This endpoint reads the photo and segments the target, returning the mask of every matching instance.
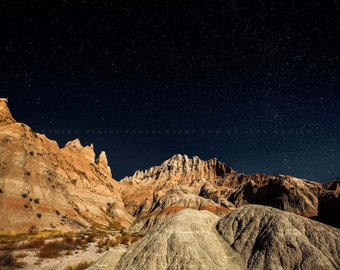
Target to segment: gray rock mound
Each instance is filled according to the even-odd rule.
[[[336,269],[340,269],[340,230],[295,214],[265,206],[248,205],[237,209],[222,219],[217,225],[217,229],[229,245],[238,253],[243,257],[247,265],[247,269]]]
[[[161,224],[152,228],[152,229],[144,238],[130,246],[120,260],[116,269],[140,270],[145,269],[150,270],[155,269],[159,270],[192,269],[216,270],[221,269],[227,270],[246,269],[242,259],[225,243],[223,239],[216,231],[215,225],[219,218],[213,213],[206,211],[199,211],[190,209],[186,209],[179,212],[167,219]]]

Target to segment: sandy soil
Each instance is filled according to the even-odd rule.
[[[64,270],[68,266],[76,265],[82,261],[93,262],[95,267],[90,269],[115,269],[113,268],[105,268],[107,265],[110,266],[117,263],[121,255],[126,250],[125,246],[118,246],[102,253],[98,253],[98,248],[96,247],[96,243],[92,243],[84,250],[78,250],[74,251],[73,255],[66,255],[56,258],[50,258],[41,260],[40,258],[36,256],[37,250],[29,250],[17,251],[13,254],[24,253],[29,254],[24,258],[20,258],[19,261],[27,263],[25,267],[20,269],[27,270]],[[103,257],[104,263],[96,263],[99,258]],[[114,259],[109,259],[110,256]]]
[[[126,247],[121,246],[109,251],[108,251],[102,256],[92,265],[87,269],[89,270],[115,270],[117,264],[119,260],[123,254],[126,250]]]

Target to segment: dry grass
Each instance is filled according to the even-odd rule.
[[[76,265],[71,265],[66,267],[64,270],[83,270],[88,268],[93,262],[83,261],[82,261]]]
[[[39,249],[38,256],[40,258],[55,258],[65,254],[65,253],[69,255],[71,254],[71,251],[75,250],[79,247],[77,243],[73,238],[69,237],[68,237],[61,240],[54,241],[46,243],[46,245],[45,245]]]
[[[40,248],[40,247],[44,245],[45,245],[45,241],[42,239],[37,239],[37,240],[22,242],[18,242],[10,241],[0,246],[0,250],[4,250],[8,251],[13,250],[34,249]]]
[[[66,234],[60,231],[39,231],[35,230],[33,226],[32,226],[30,230],[25,232],[4,231],[0,231],[0,244],[5,244],[9,242],[22,241],[30,240],[43,239],[51,238],[64,237],[65,235]]]
[[[141,236],[137,234],[134,234],[126,233],[125,232],[123,233],[117,237],[120,244],[125,245],[129,245],[137,241],[141,238]]]
[[[115,247],[120,244],[125,245],[129,245],[139,240],[141,237],[140,235],[123,232],[124,233],[118,234],[113,238],[102,236],[99,239],[97,243],[97,247],[99,248],[99,252],[102,252],[104,248],[106,250],[107,250],[111,247]]]
[[[15,257],[18,258],[26,258],[29,254],[25,252],[20,252],[18,253],[17,253]]]
[[[3,251],[5,252],[0,252],[0,269],[16,269],[24,267],[26,265],[22,262],[19,262],[16,257],[15,257],[11,251]]]
[[[115,247],[120,244],[129,245],[138,240],[140,236],[123,232],[107,232],[101,231],[79,232],[65,234],[57,231],[39,231],[33,234],[31,233],[15,233],[7,232],[6,237],[3,233],[5,232],[0,232],[0,251],[10,252],[16,250],[34,249],[37,250],[37,255],[40,259],[49,258],[54,258],[65,255],[71,255],[79,249],[86,249],[89,243],[93,243],[97,242],[98,252],[108,250],[112,247]],[[20,256],[25,257],[23,251]],[[17,256],[13,259],[19,258]],[[58,238],[53,240],[54,237]]]

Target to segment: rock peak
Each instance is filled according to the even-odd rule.
[[[144,171],[136,171],[134,175],[130,179],[169,179],[174,177],[184,179],[198,179],[200,178],[211,179],[223,177],[230,173],[234,172],[231,168],[227,167],[224,163],[215,158],[205,161],[196,156],[191,157],[190,159],[187,155],[177,154],[171,157],[158,166],[152,167]]]
[[[75,139],[66,143],[65,146],[65,148],[70,148],[70,149],[74,148],[81,149],[84,147],[81,144],[80,140],[78,139],[79,138]]]
[[[96,161],[96,163],[98,166],[100,171],[107,177],[112,177],[111,170],[108,164],[107,156],[106,155],[105,151],[101,151],[100,155],[99,156]]]
[[[8,104],[8,99],[6,98],[0,98],[0,126],[2,125],[6,125],[11,124],[16,122],[12,116],[12,115],[8,107],[7,102]]]

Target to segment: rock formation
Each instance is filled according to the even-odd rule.
[[[112,227],[129,226],[133,219],[124,209],[124,205],[121,199],[119,184],[111,177],[110,170],[107,164],[105,154],[101,154],[96,163],[93,146],[82,146],[79,140],[75,140],[66,144],[64,148],[60,149],[56,142],[48,139],[44,135],[33,132],[27,125],[15,122],[11,115],[5,101],[0,100],[0,207],[1,214],[0,230],[17,230],[27,231],[33,226],[39,229],[50,229],[67,230],[84,229],[92,227]]]
[[[179,211],[186,209],[206,210],[216,214],[220,216],[223,216],[231,211],[227,208],[223,207],[216,203],[211,200],[203,198],[193,194],[188,194],[178,189],[172,189],[167,191],[165,195],[155,199],[151,207],[150,208],[149,212],[141,214],[137,214],[135,220],[129,229],[131,231],[142,233],[146,233],[151,228],[164,220],[169,216],[174,214]]]
[[[1,98],[0,101],[0,126],[14,123],[15,121],[7,105],[8,100],[5,98]]]
[[[83,146],[78,139],[69,142],[62,148],[54,141],[34,132],[26,125],[15,121],[8,108],[6,99],[0,99],[0,231],[20,231],[27,232],[31,229],[70,231],[98,228],[107,229],[127,228],[133,232],[147,235],[131,246],[119,261],[117,269],[340,269],[340,230],[334,227],[340,227],[340,179],[324,184],[284,175],[275,176],[262,174],[247,175],[238,173],[215,158],[204,161],[195,156],[191,158],[185,155],[175,155],[161,164],[144,171],[138,171],[133,175],[118,182],[113,179],[105,151],[96,158],[93,145]]]
[[[234,210],[221,219],[210,212],[185,209],[165,219],[152,227],[144,238],[130,246],[120,259],[117,269],[240,269],[333,269],[340,269],[340,230],[292,213],[265,206],[247,205]]]
[[[230,211],[228,207],[233,204],[228,204],[222,205],[210,199],[199,196],[202,186],[210,181],[220,181],[229,176],[237,173],[215,158],[207,161],[203,161],[197,157],[189,158],[185,155],[178,154],[172,157],[161,164],[144,171],[138,171],[131,177],[125,178],[119,183],[123,191],[122,197],[128,212],[136,218],[131,229],[139,228],[144,230],[149,229],[152,224],[159,220],[163,220],[167,216],[185,208],[200,209],[204,209],[219,215],[227,214]]]
[[[211,159],[207,161],[202,161],[199,157],[195,156],[191,159],[186,155],[177,154],[173,156],[169,159],[163,162],[160,166],[156,166],[144,171],[136,171],[132,177],[128,177],[122,180],[123,181],[129,183],[133,182],[138,183],[151,181],[153,182],[158,179],[175,181],[184,179],[188,181],[193,180],[207,178],[209,179],[222,178],[234,172],[231,168],[228,167],[223,163],[217,160],[217,158]]]
[[[247,265],[247,269],[340,269],[340,230],[295,214],[265,206],[251,205],[247,205],[237,209],[223,218],[217,225],[217,229],[227,243],[233,248],[235,252],[241,255]]]
[[[140,215],[144,218],[154,211],[158,200],[165,201],[167,192],[172,189],[179,190],[184,194],[190,194],[195,195],[197,199],[201,197],[217,204],[224,208],[224,212],[248,204],[258,204],[270,206],[322,221],[331,225],[340,227],[340,220],[330,213],[340,204],[339,195],[338,181],[323,185],[315,182],[284,175],[275,176],[262,174],[246,175],[238,173],[215,158],[207,161],[201,160],[197,157],[189,158],[185,155],[175,155],[160,165],[144,171],[138,171],[131,177],[124,178],[120,183],[123,190],[123,199],[129,213],[134,216]],[[216,213],[216,209],[212,203],[211,211]],[[135,224],[141,219],[137,217]]]
[[[144,238],[130,246],[121,258],[116,269],[120,270],[127,269],[146,269],[150,270],[181,269],[205,269],[209,270],[226,269],[234,270],[239,269],[245,269],[245,265],[242,259],[223,240],[218,234],[215,228],[218,217],[210,212],[206,211],[200,211],[189,209],[185,209],[169,217],[163,222],[154,227]]]

